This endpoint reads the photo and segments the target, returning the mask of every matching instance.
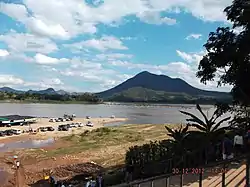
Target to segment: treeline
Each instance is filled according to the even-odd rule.
[[[112,102],[139,102],[154,103],[158,103],[177,104],[215,104],[219,102],[230,104],[232,103],[232,98],[193,98],[179,97],[181,96],[170,98],[171,97],[149,99],[147,98],[137,98],[127,97],[123,95],[118,95],[110,98],[107,98],[106,101]]]
[[[85,102],[98,103],[102,102],[102,100],[94,94],[88,93],[84,93],[76,95],[71,95],[67,94],[63,95],[57,94],[47,94],[31,93],[25,92],[27,93],[16,93],[0,92],[0,100],[8,100],[27,101],[62,101],[60,102],[66,101]]]

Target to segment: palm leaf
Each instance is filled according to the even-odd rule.
[[[195,127],[200,130],[206,132],[207,130],[207,129],[203,127],[198,124],[190,124],[190,126]]]
[[[202,110],[199,104],[197,104],[196,107],[200,113],[201,113],[204,118],[206,122],[206,124],[209,124],[209,121],[207,117]]]
[[[183,130],[182,132],[185,133],[188,131],[189,125],[186,125],[186,126]]]
[[[200,122],[195,119],[186,119],[187,122],[190,122],[195,123],[207,129],[207,125],[205,123],[205,127],[204,125],[199,123]]]
[[[166,125],[165,127],[166,129],[169,133],[174,134],[174,131],[168,127]]]
[[[225,118],[220,121],[213,127],[212,131],[213,131],[217,130],[220,125],[224,122],[229,120],[231,117],[226,117],[228,118]]]
[[[196,116],[190,113],[183,111],[179,111],[183,114],[189,116],[195,120],[197,121],[197,123],[205,127],[206,127],[206,124]]]

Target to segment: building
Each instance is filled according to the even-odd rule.
[[[0,116],[0,126],[7,126],[12,125],[10,126],[19,125],[30,123],[34,123],[37,122],[37,118],[31,116],[27,116],[13,115],[8,115],[6,116]]]

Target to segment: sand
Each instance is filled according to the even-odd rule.
[[[118,122],[122,122],[128,120],[125,118],[93,118],[89,119],[83,118],[75,118],[74,121],[58,122],[49,122],[49,118],[38,118],[37,123],[35,123],[30,125],[33,130],[35,130],[39,128],[40,127],[52,127],[56,130],[54,131],[43,132],[39,132],[36,134],[22,133],[21,135],[17,135],[0,137],[0,140],[4,140],[8,139],[8,140],[20,138],[24,139],[25,138],[38,138],[40,139],[53,138],[65,136],[73,134],[78,134],[85,131],[86,130],[90,130],[102,127],[106,124],[110,124]],[[84,127],[72,128],[68,130],[70,131],[59,131],[57,130],[59,125],[66,124],[75,123],[79,122],[83,123]],[[3,131],[9,129],[19,129],[23,131],[24,130],[29,130],[29,126],[15,126],[11,127],[0,127],[0,131]],[[91,121],[94,125],[93,127],[89,127],[84,125],[89,121]]]

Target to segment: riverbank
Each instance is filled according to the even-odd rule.
[[[105,102],[99,101],[101,102],[96,102],[80,101],[76,101],[70,100],[72,101],[67,101],[51,100],[0,100],[0,104],[3,103],[3,104],[6,103],[12,103],[16,104],[14,103],[23,104],[102,104]]]
[[[94,129],[91,131],[86,131],[79,134],[72,133],[71,135],[57,138],[55,144],[39,149],[33,149],[17,150],[4,153],[0,153],[0,165],[5,168],[6,171],[13,173],[11,161],[11,156],[15,155],[19,156],[24,167],[26,179],[26,184],[34,183],[37,181],[42,179],[44,175],[44,170],[49,170],[51,169],[57,171],[55,175],[62,177],[68,176],[69,177],[79,174],[79,169],[78,165],[89,162],[95,162],[100,167],[106,169],[111,167],[115,167],[124,163],[126,151],[133,145],[140,145],[152,141],[161,140],[169,138],[164,125],[153,125],[150,124],[146,125],[127,125],[116,127],[107,127]],[[67,167],[67,171],[58,169],[56,168]],[[175,128],[179,125],[167,125],[171,128]]]
[[[78,134],[83,132],[86,130],[91,130],[99,128],[104,127],[105,124],[110,124],[118,122],[122,122],[128,120],[125,118],[103,118],[99,117],[101,118],[94,118],[90,119],[82,118],[75,118],[74,121],[56,122],[49,122],[49,118],[39,118],[37,119],[37,123],[34,123],[29,126],[14,126],[10,128],[11,127],[0,127],[0,131],[2,131],[7,130],[12,128],[21,130],[22,131],[28,131],[30,127],[34,130],[38,129],[41,127],[53,127],[56,131],[39,132],[36,134],[31,134],[23,133],[19,135],[8,136],[0,137],[1,143],[11,142],[16,141],[20,141],[20,140],[24,141],[28,139],[37,139],[41,140],[42,139],[55,138],[67,136],[73,134]],[[69,131],[59,131],[57,130],[59,125],[71,123],[82,123],[83,127],[69,129]],[[89,121],[93,122],[93,127],[89,127],[84,125]]]

